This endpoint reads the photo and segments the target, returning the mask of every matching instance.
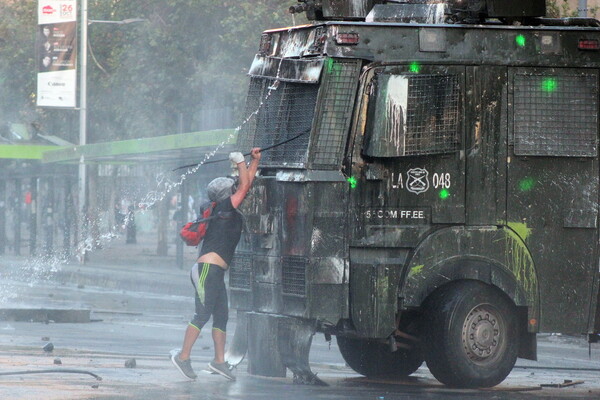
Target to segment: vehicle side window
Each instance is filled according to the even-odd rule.
[[[514,105],[513,109],[514,135],[514,154],[524,156],[596,157],[597,153],[598,138],[598,74],[592,71],[580,73],[570,72],[557,73],[550,70],[546,72],[530,72],[514,73]]]
[[[374,77],[369,88],[366,129],[363,154],[373,157],[393,157],[456,152],[459,144],[459,123],[460,89],[458,75],[401,75],[380,73]]]

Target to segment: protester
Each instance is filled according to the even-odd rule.
[[[207,193],[211,202],[215,203],[212,214],[219,217],[210,220],[202,245],[199,258],[192,268],[190,275],[195,291],[195,304],[196,308],[194,317],[187,327],[184,337],[182,349],[171,351],[171,361],[183,375],[191,379],[198,378],[192,369],[190,356],[192,348],[204,326],[212,315],[213,319],[212,334],[214,345],[214,358],[208,365],[209,369],[231,380],[235,380],[228,363],[224,360],[226,336],[226,326],[228,318],[228,301],[224,279],[224,275],[233,257],[235,249],[240,239],[243,226],[243,218],[237,209],[243,201],[251,186],[257,171],[261,155],[259,147],[251,150],[252,161],[247,169],[242,153],[236,152],[230,154],[229,159],[236,164],[239,175],[239,183],[236,189],[234,179],[222,177],[214,179],[207,185]]]
[[[137,231],[137,227],[135,221],[134,205],[129,205],[127,214],[125,218],[126,232],[126,244],[133,244],[137,243],[136,235]]]

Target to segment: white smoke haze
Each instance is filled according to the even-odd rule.
[[[24,262],[17,262],[8,269],[2,273],[0,283],[0,307],[19,297],[19,292],[17,282],[25,282],[32,287],[44,280],[48,280],[55,274],[60,271],[63,265],[74,260],[66,252],[53,252],[49,254],[29,258]],[[209,152],[205,153],[201,160],[194,166],[189,168],[179,175],[176,180],[171,180],[168,173],[163,172],[156,174],[155,179],[156,188],[147,192],[137,203],[136,210],[140,213],[147,213],[173,193],[189,178],[197,174],[202,166],[216,155],[226,144],[231,142],[244,125],[257,115],[271,95],[273,91],[277,90],[281,68],[281,60],[277,72],[277,78],[259,103],[258,108],[247,115],[239,126],[234,129],[230,135]],[[88,227],[83,238],[75,246],[74,254],[81,262],[87,253],[110,246],[111,241],[122,238],[120,231],[120,226],[128,226],[130,214],[126,214],[122,224],[112,225],[102,218],[91,218],[87,217],[83,225]],[[93,233],[92,225],[97,230],[104,226],[104,229],[96,234]],[[127,197],[128,192],[124,192],[120,195]],[[99,210],[95,212],[100,215]]]

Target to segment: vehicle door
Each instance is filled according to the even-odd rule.
[[[465,170],[463,121],[465,68],[460,66],[422,66],[397,65],[372,68],[364,77],[363,87],[353,157],[353,176],[357,182],[356,188],[351,191],[351,208],[357,220],[353,234],[353,243],[358,246],[391,247],[414,247],[421,234],[433,224],[463,224],[465,220]]]
[[[444,226],[465,223],[465,173],[463,115],[465,68],[460,66],[426,66],[394,65],[371,68],[363,74],[359,105],[356,114],[352,159],[352,170],[349,207],[350,253],[350,302],[353,323],[358,331],[366,337],[385,337],[395,325],[397,306],[397,288],[409,253],[435,225]]]

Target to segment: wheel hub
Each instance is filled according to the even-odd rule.
[[[470,359],[476,362],[486,362],[491,360],[498,353],[498,349],[502,339],[502,322],[491,307],[480,306],[474,308],[468,315],[463,326],[462,338],[464,349]]]

